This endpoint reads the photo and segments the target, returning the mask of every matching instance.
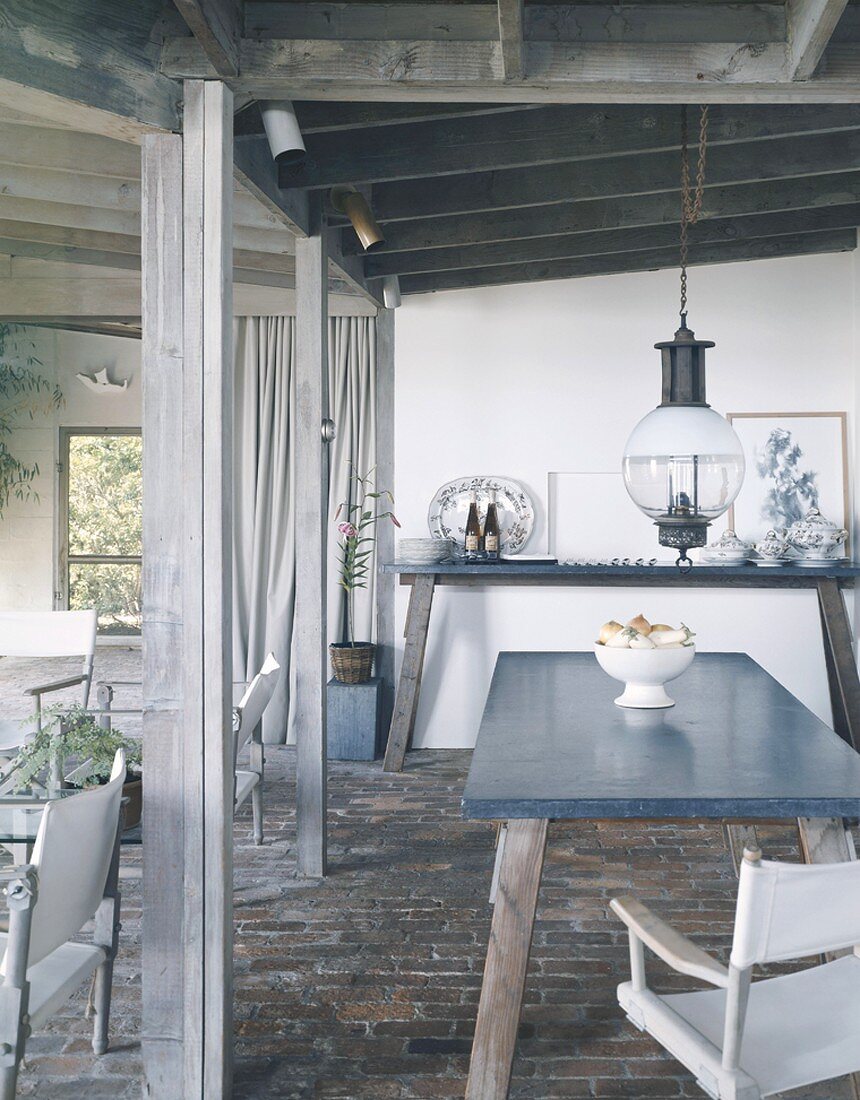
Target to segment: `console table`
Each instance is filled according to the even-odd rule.
[[[414,728],[434,591],[437,586],[464,587],[512,586],[541,587],[627,587],[808,589],[817,593],[834,726],[835,731],[856,749],[860,750],[860,683],[853,651],[851,630],[841,590],[853,586],[860,573],[860,564],[854,562],[817,567],[790,565],[776,567],[695,565],[687,573],[670,564],[646,567],[598,565],[548,565],[503,563],[489,565],[439,564],[428,566],[398,563],[381,566],[382,573],[399,575],[401,585],[412,587],[405,627],[405,647],[383,766],[386,771],[401,771]]]

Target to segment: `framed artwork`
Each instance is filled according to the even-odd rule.
[[[727,415],[742,443],[746,461],[744,485],[728,514],[729,525],[745,540],[754,541],[763,537],[769,529],[786,528],[814,507],[830,520],[849,529],[847,446],[847,418],[844,412],[815,412],[811,413],[731,413]]]

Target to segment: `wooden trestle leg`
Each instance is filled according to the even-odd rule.
[[[508,1094],[545,849],[548,823],[546,819],[524,819],[509,821],[499,875],[486,961],[484,970],[465,1100],[505,1100]]]
[[[856,750],[860,752],[860,679],[853,650],[851,629],[841,589],[837,580],[823,577],[816,584],[834,731]],[[835,819],[817,819],[812,823],[799,821],[801,845],[806,862],[832,862],[855,857],[847,848],[843,822]],[[745,847],[758,847],[755,825],[726,824],[725,828],[726,840],[737,873]]]
[[[432,574],[415,576],[412,585],[404,634],[405,638],[405,649],[395,699],[384,762],[384,770],[389,772],[402,770],[405,755],[413,733],[418,704],[430,615],[435,584],[435,579]]]

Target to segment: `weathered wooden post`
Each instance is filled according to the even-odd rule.
[[[146,1095],[160,1097],[229,1096],[232,1058],[232,888],[231,626],[232,196],[232,92],[219,82],[186,81],[183,134],[144,137],[142,171],[144,522],[144,751],[147,772],[144,819],[143,1045]]]
[[[391,307],[379,311],[376,324],[376,483],[394,492],[395,476],[394,447],[395,440],[394,407],[395,372],[394,367],[395,311]],[[382,680],[381,728],[387,733],[391,718],[394,694],[395,625],[395,576],[388,574],[376,574],[376,636],[377,646],[376,673]],[[393,562],[395,553],[395,527],[387,522],[378,527],[377,563]]]
[[[296,458],[296,563],[295,641],[296,685],[293,701],[297,734],[297,868],[300,875],[320,877],[326,874],[327,842],[326,813],[326,583],[328,495],[328,447],[323,434],[323,420],[328,417],[328,256],[321,200],[311,199],[311,235],[296,240],[297,363]]]

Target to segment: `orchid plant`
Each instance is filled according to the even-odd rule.
[[[334,518],[341,541],[339,547],[340,585],[346,592],[348,640],[350,646],[355,647],[354,605],[356,589],[367,587],[367,581],[376,538],[375,527],[381,520],[389,519],[397,528],[401,526],[394,513],[390,508],[379,510],[387,504],[394,504],[394,498],[390,491],[376,489],[372,477],[374,469],[361,476],[353,466],[350,481],[349,500],[339,504]]]

